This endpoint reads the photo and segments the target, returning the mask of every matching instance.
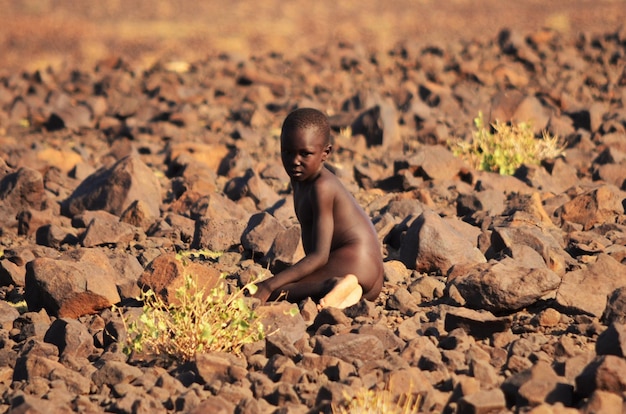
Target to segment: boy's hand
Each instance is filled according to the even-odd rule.
[[[263,281],[256,284],[257,288],[257,289],[256,293],[252,296],[260,300],[262,304],[266,303],[272,293],[272,291],[268,286],[267,281]]]

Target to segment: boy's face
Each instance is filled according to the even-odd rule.
[[[325,137],[313,128],[293,128],[282,132],[281,138],[281,157],[284,168],[292,180],[303,182],[316,178],[329,154],[331,150],[331,145],[327,143]]]

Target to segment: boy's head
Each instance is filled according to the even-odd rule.
[[[330,144],[330,128],[327,117],[321,111],[311,108],[299,108],[289,114],[284,121],[282,126],[281,137],[297,129],[303,130],[308,129],[314,130],[316,134],[314,134],[322,139],[321,145],[325,146]]]
[[[289,113],[283,124],[281,134],[281,156],[284,168],[292,179],[298,181],[308,181],[317,177],[332,148],[330,141],[330,129],[328,121],[325,115],[317,110],[309,108],[302,108]]]

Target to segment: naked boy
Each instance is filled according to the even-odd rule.
[[[356,303],[363,297],[369,300],[375,300],[381,291],[383,280],[383,263],[380,245],[374,228],[368,216],[338,179],[324,164],[332,149],[329,124],[325,115],[316,109],[302,108],[294,111],[288,115],[283,124],[281,134],[281,156],[283,165],[291,180],[296,215],[300,223],[305,257],[291,267],[260,283],[255,296],[263,301],[275,299],[282,295],[289,301],[296,302],[310,296],[318,302],[320,307],[330,306],[344,308]]]

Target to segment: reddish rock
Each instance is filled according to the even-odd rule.
[[[184,285],[186,276],[192,276],[199,290],[204,290],[205,294],[208,294],[212,288],[216,286],[220,278],[221,273],[218,269],[192,261],[184,263],[176,258],[175,254],[169,254],[165,253],[157,257],[149,264],[141,275],[137,283],[140,287],[152,290],[164,300],[168,303],[175,303],[179,300],[176,297],[176,291]]]

